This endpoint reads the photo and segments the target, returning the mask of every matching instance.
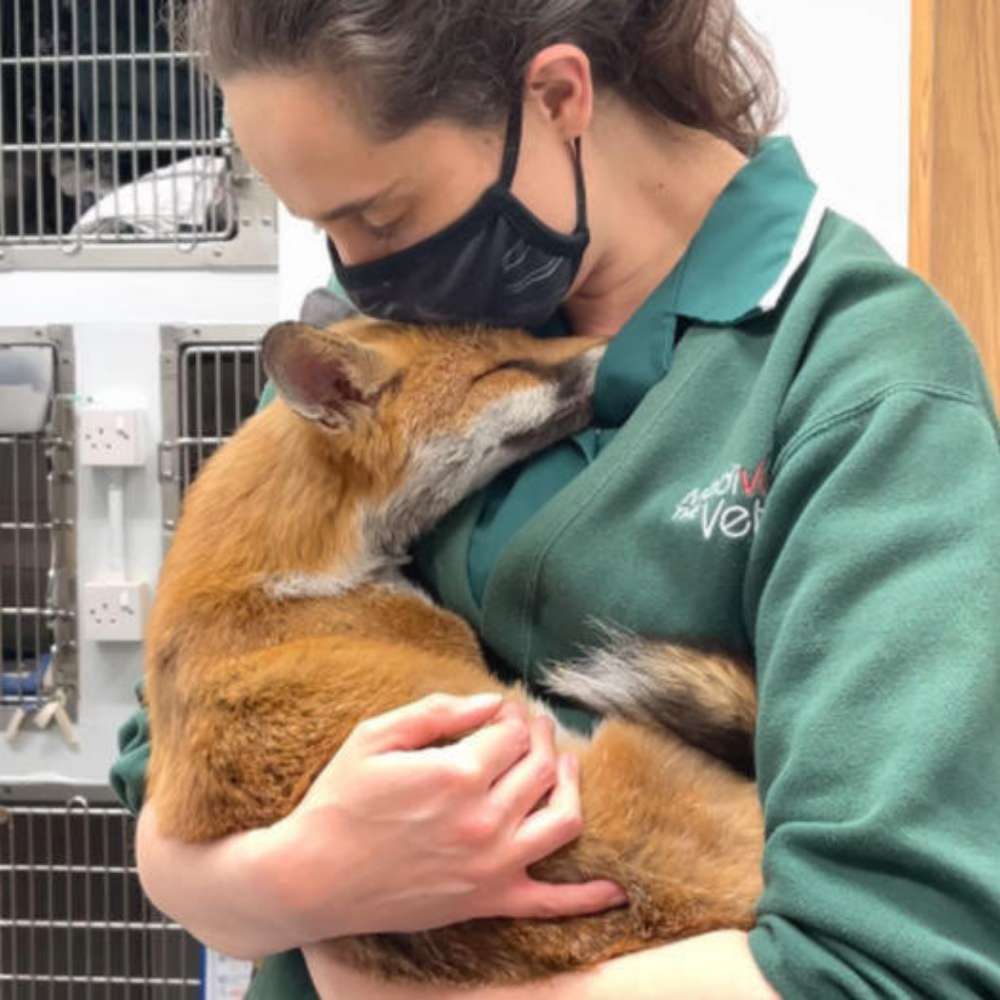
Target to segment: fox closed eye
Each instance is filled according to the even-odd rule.
[[[492,368],[478,374],[472,379],[473,383],[497,374],[504,371],[518,371],[528,373],[540,374],[541,370],[539,367],[523,360],[509,360],[499,364]]]

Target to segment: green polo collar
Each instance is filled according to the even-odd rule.
[[[649,389],[666,375],[671,363],[679,318],[710,325],[733,325],[774,308],[810,248],[823,213],[815,184],[810,180],[791,141],[785,137],[766,139],[758,153],[736,174],[717,199],[681,260],[612,340],[598,372],[594,403],[596,427],[615,428],[625,422]],[[564,335],[570,331],[559,314],[536,333],[541,336]]]

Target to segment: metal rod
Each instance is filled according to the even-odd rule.
[[[150,138],[152,149],[158,152],[161,148],[159,137],[159,107],[158,76],[161,68],[154,57],[156,50],[156,32],[157,14],[154,8],[154,0],[148,0],[148,43],[150,60],[149,65],[151,124]],[[153,192],[154,213],[156,217],[160,218],[159,186],[155,184]],[[154,168],[159,166],[159,159],[154,155],[152,164]],[[167,73],[173,73],[173,63],[167,63]]]
[[[113,59],[111,70],[111,133],[114,146],[113,163],[113,186],[114,218],[119,221],[122,217],[120,202],[121,174],[118,92],[117,14],[118,2],[110,2],[108,6],[110,13],[109,27],[110,35],[110,48]]]
[[[91,80],[92,88],[91,103],[92,109],[91,140],[95,187],[99,193],[102,161],[100,154],[102,150],[100,119],[100,109],[99,96],[101,91],[98,55],[99,23],[97,16],[98,3],[92,2],[90,10],[91,45],[91,53],[94,57],[91,67]]]
[[[45,867],[46,872],[58,874],[85,874],[93,870],[87,865],[78,865],[47,863]],[[105,869],[109,874],[116,875],[122,874],[129,876],[138,874],[135,866],[108,865]],[[35,870],[33,866],[23,863],[19,864],[0,865],[0,869],[11,870],[18,873],[27,873]],[[51,851],[45,855],[51,857]]]
[[[177,121],[178,111],[176,67],[171,66],[169,70],[169,117],[171,168],[172,201],[173,213],[177,215],[178,199],[177,176],[177,154],[178,144]],[[175,13],[174,0],[167,0],[168,24],[172,32],[175,25]]]
[[[54,993],[55,959],[55,930],[49,925],[47,936],[47,943],[49,982],[49,995],[51,1000]],[[54,858],[52,827],[52,814],[44,814],[46,837],[46,857]],[[51,917],[55,913],[54,898],[54,882],[53,873],[50,867],[47,874],[47,894],[48,912]]]
[[[138,58],[137,47],[136,4],[134,0],[129,5],[129,54],[131,133],[130,137],[131,151],[131,172],[133,184],[140,175],[139,151],[138,147],[139,137],[139,117]],[[138,198],[135,199],[136,214],[138,214]],[[153,213],[158,219],[158,211]]]
[[[112,915],[111,902],[111,890],[112,862],[110,846],[110,825],[102,822],[101,826],[103,847],[102,868],[102,882],[104,913],[105,919],[110,920]],[[112,971],[111,944],[112,934],[110,930],[106,930],[103,936],[104,942],[104,958],[103,975],[110,975]]]
[[[131,927],[130,912],[130,877],[137,877],[137,869],[129,865],[125,865],[120,868],[122,897],[122,914],[125,925]],[[130,825],[127,817],[123,811],[120,821],[120,832],[124,849],[129,860],[134,850]],[[126,980],[131,980],[131,949],[129,939],[126,937],[123,943],[124,961],[124,973]]]
[[[225,436],[222,414],[222,353],[217,348],[214,353],[215,383],[214,387],[215,391],[215,435],[220,438]]]
[[[62,108],[63,104],[60,83],[60,69],[63,65],[58,58],[51,64],[52,73],[53,115],[53,140],[56,148],[51,170],[55,182],[54,197],[56,216],[56,232],[61,237],[64,231],[62,184]],[[60,56],[60,38],[59,0],[51,0],[52,26],[52,42],[55,56]]]
[[[42,89],[41,66],[37,61],[33,66],[34,70],[35,92],[35,114],[36,174],[35,183],[37,199],[36,226],[39,237],[44,233],[45,202],[43,187],[44,164],[40,145],[43,139],[42,130],[42,112],[41,97]],[[41,46],[39,22],[40,18],[39,0],[33,0],[33,8],[34,18],[33,27],[34,53],[41,52]]]
[[[37,934],[34,887],[33,880],[30,879],[27,892],[29,928],[29,952],[28,965],[29,971],[37,970],[37,958],[36,954]],[[26,839],[27,864],[30,868],[34,870],[34,840],[29,830]],[[37,994],[35,982],[33,980],[31,988],[31,1000],[36,1000]],[[12,899],[12,904],[16,908],[16,901]]]
[[[108,558],[109,570],[112,577],[122,580],[127,579],[126,540],[126,523],[124,499],[125,486],[123,469],[119,468],[106,469],[107,481],[109,536],[109,554]]]
[[[63,813],[63,827],[67,856],[72,863],[72,846],[75,840],[72,836],[70,825],[70,812],[67,808]],[[62,923],[68,928],[73,914],[73,880],[69,878],[66,882],[66,911],[68,919]],[[66,934],[66,970],[74,970],[73,953],[73,934]],[[50,925],[57,930],[60,926],[60,921],[52,920]]]
[[[23,605],[21,586],[22,567],[21,560],[22,551],[21,542],[21,516],[19,500],[21,496],[19,452],[20,436],[16,435],[12,451],[13,469],[11,482],[14,500],[13,504],[14,526],[14,595],[15,607],[13,611],[15,638],[15,663],[19,671],[24,669],[22,638],[22,616],[21,609]]]
[[[8,852],[10,857],[14,857],[15,845],[15,823],[13,819],[7,824],[8,844]],[[17,975],[18,957],[18,949],[15,941],[11,940],[11,949],[10,966],[12,975]],[[11,901],[12,909],[15,905],[16,895],[16,885],[14,874],[10,872],[9,883],[9,892]]]
[[[22,42],[21,3],[14,3],[14,38],[15,54],[14,58],[15,74],[15,107],[16,151],[18,229],[17,234],[22,237],[26,235],[25,216],[25,201],[24,194],[27,188],[24,181],[23,146],[23,124],[24,120],[23,95],[23,69],[21,55]]]
[[[164,151],[169,144],[164,141],[150,141],[140,140],[137,145],[137,151]],[[100,151],[113,151],[120,148],[120,144],[107,140],[93,142],[87,142],[88,147]],[[65,144],[53,142],[42,141],[36,144],[31,144],[33,149],[37,148],[40,152],[55,152],[63,148]],[[0,149],[7,152],[14,152],[23,147],[16,143],[5,143],[0,145]],[[178,148],[190,154],[194,150],[190,141],[178,140]],[[226,140],[226,149],[231,148],[231,144]]]
[[[83,209],[83,187],[82,180],[83,164],[81,138],[80,63],[79,4],[74,2],[71,6],[71,46],[75,57],[72,62],[73,126],[74,188],[75,195],[74,220],[78,219]],[[78,231],[75,238],[63,244],[71,252],[78,252],[82,245],[82,236]],[[98,164],[94,163],[92,176],[95,192],[99,190],[99,175]]]
[[[190,210],[194,216],[197,211],[197,196],[199,189],[199,172],[205,165],[204,153],[199,142],[201,138],[198,119],[197,82],[194,60],[187,60],[188,95],[188,133],[192,148],[192,154],[190,162],[191,174],[190,183],[191,187]],[[194,245],[192,241],[184,239],[181,224],[180,205],[175,201],[174,211],[176,223],[175,236],[177,249],[182,252],[190,252]],[[199,223],[196,217],[191,220],[193,232],[204,226],[204,222]]]
[[[33,601],[36,606],[47,605],[41,584],[42,568],[39,532],[37,526],[40,519],[39,502],[39,468],[38,461],[41,448],[37,437],[30,450],[31,464],[30,483],[32,526],[22,525],[22,530],[30,531],[32,546],[32,561]],[[39,665],[43,653],[42,630],[43,616],[35,616],[33,620],[33,648],[36,669]]]
[[[130,979],[122,976],[107,976],[97,975],[87,978],[64,974],[57,974],[52,977],[52,982],[60,984],[73,984],[90,983],[106,985],[148,985],[187,988],[198,988],[201,984],[200,979],[194,978],[187,979],[178,977],[158,976],[134,977]],[[0,982],[30,982],[34,977],[28,974],[4,973],[0,972]]]
[[[6,206],[7,202],[6,156],[0,151],[0,241],[4,240],[7,234]],[[2,142],[6,131],[4,110],[5,102],[0,98],[0,142]],[[0,93],[4,92],[5,70],[8,61],[12,64],[13,60],[3,60],[0,64]],[[0,16],[0,52],[5,50],[4,40],[3,19]]]
[[[204,461],[204,423],[203,419],[204,409],[204,386],[202,361],[204,352],[199,351],[195,356],[196,415],[195,420],[195,445],[197,452],[198,465],[200,469]]]
[[[0,66],[33,65],[38,64],[43,66],[58,63],[68,66],[72,64],[83,64],[92,62],[109,63],[120,60],[121,56],[103,53],[78,53],[75,49],[73,53],[58,55],[43,55],[25,56],[20,59],[13,57],[0,57]],[[178,50],[153,52],[143,54],[155,62],[180,62],[195,57],[195,53]]]

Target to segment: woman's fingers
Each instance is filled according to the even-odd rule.
[[[610,880],[599,880],[583,883],[552,884],[533,881],[526,875],[510,887],[503,904],[505,915],[512,917],[541,919],[585,915],[599,913],[626,903],[627,897],[622,888]]]
[[[510,824],[520,824],[552,789],[556,782],[558,769],[558,759],[554,737],[554,724],[549,717],[543,715],[534,717],[530,725],[531,751],[497,779],[490,792],[490,799],[498,814],[509,818]]]
[[[578,763],[573,755],[565,754],[558,759],[556,783],[548,800],[541,808],[527,816],[513,836],[521,865],[527,867],[552,853],[574,840],[582,832],[583,824],[578,782]]]
[[[454,738],[482,726],[496,716],[503,703],[502,695],[491,693],[464,698],[443,694],[434,694],[379,716],[363,721],[353,731],[351,739],[358,748],[369,753],[383,753],[391,751],[420,749],[442,739]]]
[[[517,717],[508,717],[483,727],[450,746],[441,749],[439,757],[449,765],[449,776],[455,778],[460,785],[479,791],[485,791],[524,756],[531,749],[531,737],[529,727]]]

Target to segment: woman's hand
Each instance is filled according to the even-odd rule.
[[[295,938],[301,943],[358,933],[422,930],[483,916],[546,917],[596,912],[625,902],[619,887],[607,882],[555,886],[533,881],[525,869],[577,837],[582,827],[575,757],[555,753],[552,722],[544,716],[529,720],[521,707],[492,696],[468,698],[434,695],[359,725],[292,813],[272,829],[273,884],[281,885],[284,907],[293,918]],[[445,747],[431,744],[468,734]]]

